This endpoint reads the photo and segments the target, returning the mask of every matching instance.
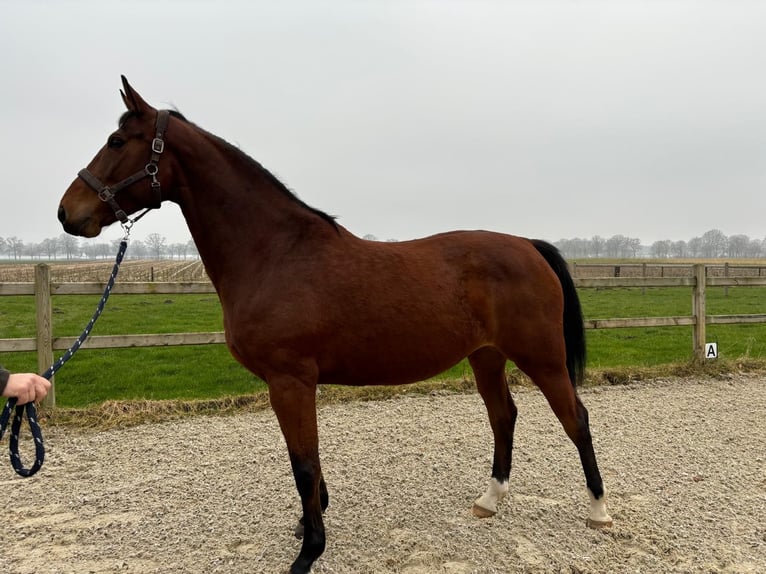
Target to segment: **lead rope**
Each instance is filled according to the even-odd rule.
[[[42,434],[38,421],[34,402],[30,402],[20,406],[16,406],[17,398],[9,398],[0,416],[0,440],[4,436],[11,413],[15,409],[15,413],[11,427],[9,446],[10,461],[16,473],[23,477],[30,477],[37,473],[42,466],[45,458],[45,451]],[[102,313],[113,286],[127,247],[130,226],[124,226],[126,233],[121,241],[111,274],[101,299],[92,317],[82,333],[72,346],[49,368],[41,376],[49,380],[75,353],[87,339],[96,321]],[[28,469],[24,467],[19,454],[19,434],[25,411],[35,445],[35,463]],[[138,219],[136,217],[131,224]]]

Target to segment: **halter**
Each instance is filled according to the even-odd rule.
[[[168,125],[169,115],[168,110],[159,110],[157,116],[155,137],[151,144],[151,158],[144,168],[114,185],[108,186],[104,184],[86,168],[81,170],[78,175],[83,181],[97,193],[100,200],[109,204],[124,228],[129,229],[133,223],[145,215],[149,210],[160,206],[162,200],[160,183],[157,177],[159,159],[165,148],[163,137]],[[146,177],[151,177],[151,186],[156,204],[148,208],[137,217],[131,220],[115,199],[115,194]]]

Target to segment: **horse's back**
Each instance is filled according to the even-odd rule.
[[[550,297],[557,298],[560,288],[554,272],[532,240],[517,236],[489,231],[466,231],[447,232],[408,242],[379,244],[372,248],[387,250],[394,254],[399,263],[390,265],[391,270],[401,276],[402,264],[407,271],[425,284],[430,281],[441,282],[443,287],[448,287],[455,293],[483,298],[493,295],[502,299],[509,297],[516,299]]]

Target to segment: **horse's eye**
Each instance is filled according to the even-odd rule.
[[[108,143],[108,147],[111,148],[118,148],[122,146],[125,142],[120,136],[114,135],[109,138]]]

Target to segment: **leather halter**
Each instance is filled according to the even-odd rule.
[[[142,213],[139,217],[131,221],[115,199],[115,194],[146,177],[151,177],[151,186],[156,203],[147,209],[152,209],[160,206],[162,200],[160,183],[157,178],[158,170],[158,163],[161,155],[164,151],[165,143],[163,137],[168,125],[169,115],[168,110],[159,110],[157,116],[155,137],[151,144],[151,158],[144,168],[114,185],[110,186],[105,185],[94,175],[86,169],[82,169],[77,175],[98,194],[99,200],[108,203],[123,226],[130,225],[146,213]]]

